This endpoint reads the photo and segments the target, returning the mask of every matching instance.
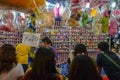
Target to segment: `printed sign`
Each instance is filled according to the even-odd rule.
[[[22,43],[25,45],[27,45],[33,47],[39,47],[40,35],[40,33],[33,33],[25,32],[23,35]]]

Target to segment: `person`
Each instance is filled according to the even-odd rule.
[[[69,57],[67,61],[67,66],[64,67],[62,71],[64,71],[64,72],[67,77],[70,69],[70,66],[75,56],[82,55],[88,55],[88,53],[85,45],[81,43],[78,43],[78,45],[77,43],[74,49],[75,50],[71,50],[71,54],[70,52]]]
[[[117,45],[115,43],[112,47],[111,51],[115,53],[118,53],[119,50]]]
[[[114,44],[112,47],[111,51],[115,53],[119,58],[120,60],[119,48],[117,44]]]
[[[35,57],[33,61],[31,69],[28,71],[26,73],[23,80],[65,80],[60,78],[65,78],[57,72],[55,65],[56,65],[54,52],[50,49],[46,48],[44,48],[40,47],[35,54]]]
[[[69,76],[69,80],[102,80],[102,77],[99,75],[97,71],[97,67],[95,65],[93,61],[89,56],[85,55],[78,55],[76,56],[75,56],[71,64],[70,69]]]
[[[75,46],[74,50],[72,50],[69,56],[69,58],[68,62],[71,63],[75,56],[80,55],[88,55],[88,53],[85,45],[81,43],[79,43]]]
[[[16,58],[17,56],[17,61],[22,64],[24,71],[25,73],[28,68],[28,54],[30,51],[30,47],[25,45],[21,43],[19,43],[16,47],[16,51],[17,53]]]
[[[52,41],[49,39],[51,38],[45,37],[42,39],[43,45],[45,47],[51,49],[54,51],[56,59],[58,59],[58,56],[56,50],[52,45]]]
[[[5,44],[1,46],[0,49],[0,80],[21,80],[22,76],[23,78],[24,73],[23,68],[21,64],[17,62],[16,57],[16,52],[15,47],[10,44]]]
[[[107,42],[100,42],[98,45],[98,50],[99,48],[100,52],[97,56],[97,60],[95,61],[97,61],[97,65],[99,73],[100,75],[101,73],[101,68],[102,70],[102,67],[105,72],[107,76],[110,80],[120,80],[120,70],[116,65],[115,67],[115,63],[114,65],[112,61],[111,61],[105,56],[103,55],[106,55],[116,62],[119,66],[120,64],[120,60],[117,55],[109,50],[109,46]]]

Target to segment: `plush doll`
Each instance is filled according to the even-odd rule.
[[[3,30],[9,32],[13,32],[17,30],[17,29],[14,24],[14,16],[12,12],[10,11],[5,11],[3,14],[3,23],[5,24],[1,25],[0,30]]]

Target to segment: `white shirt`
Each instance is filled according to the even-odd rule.
[[[21,65],[19,62],[16,66],[11,69],[8,73],[4,73],[0,75],[0,80],[17,80],[17,78],[24,75],[24,73],[22,65]]]

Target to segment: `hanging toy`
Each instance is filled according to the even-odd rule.
[[[104,33],[108,33],[108,29],[109,19],[111,11],[110,10],[106,10],[103,15],[102,22],[102,32]]]
[[[74,19],[76,18],[70,18],[68,21],[68,25],[72,27],[77,27],[79,24],[79,22]]]
[[[80,25],[80,23],[79,23],[82,12],[79,10],[74,10],[76,11],[72,11],[70,19],[68,21],[68,25],[72,27],[76,27]]]
[[[103,16],[102,21],[102,31],[103,33],[107,33],[108,32],[108,28],[109,20],[107,17]]]
[[[117,25],[118,27],[116,20],[112,20],[110,21],[109,30],[109,35],[113,35],[117,34]]]
[[[33,26],[32,25],[30,22],[30,26],[25,30],[28,32],[35,32],[36,30],[37,29]]]
[[[66,1],[66,3],[64,0],[65,5],[63,9],[63,14],[62,18],[63,16],[62,23],[64,25],[68,25],[68,19],[70,18],[71,14],[70,8],[71,4],[70,6],[70,1]]]
[[[98,12],[96,8],[94,8],[92,9],[90,15],[91,13],[91,17],[95,17],[96,16]]]
[[[31,14],[30,18],[31,22],[32,27],[33,26],[36,26],[36,18],[35,14]]]
[[[13,32],[17,30],[17,29],[14,24],[14,16],[12,12],[10,11],[5,11],[3,14],[3,21],[2,19],[3,25],[1,25],[0,30],[3,30],[9,32]]]
[[[60,4],[58,3],[57,3],[55,8],[54,9],[55,21],[61,21],[62,13],[61,15],[62,9],[62,8]]]
[[[93,18],[93,31],[95,35],[99,35],[103,32],[102,31],[101,27],[102,29],[101,24],[101,20],[102,22],[100,14],[97,14],[99,15],[95,15],[97,16]]]
[[[54,9],[55,21],[55,26],[61,26],[62,25],[61,21],[62,21],[63,10],[63,6],[61,5],[59,4],[61,3],[57,3],[55,8]]]
[[[35,19],[35,14],[32,14],[30,17],[30,23],[27,24],[29,24],[26,30],[28,32],[35,32],[36,30],[35,25],[36,27],[36,19],[35,21],[36,17]]]
[[[82,26],[85,27],[87,26],[88,20],[88,14],[84,12],[82,16]]]
[[[52,28],[52,27],[54,24],[54,15],[53,11],[49,10],[45,10],[43,16],[44,14],[43,24],[45,27],[46,28]]]

